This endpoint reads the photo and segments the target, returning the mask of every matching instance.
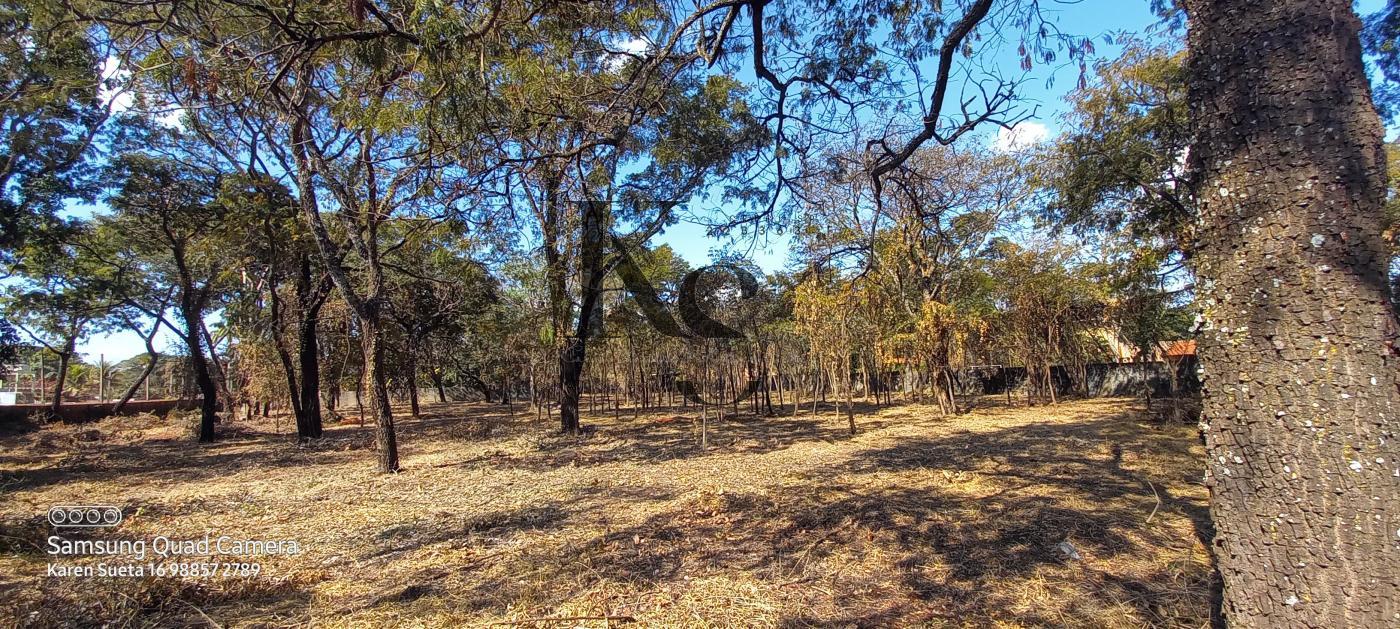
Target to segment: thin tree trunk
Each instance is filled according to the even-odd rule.
[[[776,346],[774,353],[774,362],[775,380],[778,396],[778,414],[781,414],[786,402],[785,397],[785,390],[784,373],[782,367],[782,359],[781,346]]]
[[[1027,407],[1034,407],[1034,401],[1032,396],[1033,384],[1035,380],[1035,372],[1028,361],[1025,368],[1026,372],[1024,383],[1026,394]]]
[[[149,378],[156,366],[160,355],[154,348],[154,339],[158,332],[161,324],[158,320],[153,326],[151,332],[143,337],[148,359],[140,374],[131,384],[112,408],[112,414],[120,414],[126,405],[135,395],[138,389],[145,383],[148,387]]]
[[[435,387],[439,403],[446,403],[447,399],[444,386],[444,381],[441,372],[435,367],[429,373]],[[531,379],[531,387],[533,392],[533,373]]]
[[[288,350],[279,330],[273,330],[274,346],[285,377],[290,403],[293,411],[299,437],[306,431],[306,420],[302,409],[300,397],[300,386],[297,380],[297,374],[290,351]],[[278,299],[275,295],[275,286],[272,291],[274,295],[268,299],[271,305],[272,318],[275,322],[280,320],[278,305]]]
[[[220,397],[220,409],[225,410],[230,410],[234,399],[228,383],[223,364],[217,353],[216,344],[202,320],[199,323],[199,331],[203,336],[208,347],[209,361],[208,366],[211,378],[217,387]]]
[[[1205,390],[1203,418],[1217,562],[1224,586],[1223,611],[1231,627],[1396,627],[1400,619],[1400,439],[1395,433],[1400,411],[1395,343],[1399,328],[1387,299],[1387,253],[1380,234],[1387,173],[1380,120],[1373,108],[1358,38],[1360,24],[1350,0],[1186,0],[1190,22],[1187,69],[1192,125],[1191,168],[1201,212],[1193,258],[1206,318],[1198,340]]]
[[[52,393],[52,398],[49,411],[52,418],[56,420],[61,418],[60,414],[63,396],[66,383],[68,366],[75,348],[76,338],[71,336],[65,340],[64,351],[57,353],[59,360]]]
[[[852,390],[853,386],[853,375],[849,363],[847,359],[845,371],[845,391],[846,413],[850,435],[854,436],[857,431],[853,411],[853,394]]]
[[[701,443],[702,450],[706,450],[708,446],[707,435],[707,425],[708,421],[707,406],[703,401],[701,404],[701,419],[700,423]]]
[[[1145,406],[1150,411],[1152,407],[1152,388],[1150,379],[1149,362],[1144,359],[1140,366],[1143,380],[1143,386],[1145,401]]]
[[[364,426],[364,409],[363,397],[365,386],[364,369],[362,367],[360,376],[356,383],[354,394],[355,398],[360,428]]]
[[[420,407],[417,382],[418,364],[418,343],[410,331],[406,357],[407,378],[410,407],[410,413],[412,417],[420,417]]]
[[[942,370],[943,381],[951,412],[954,416],[960,412],[956,395],[956,388],[954,383],[952,369],[945,365]]]

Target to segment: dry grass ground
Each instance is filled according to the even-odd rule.
[[[969,414],[945,418],[929,407],[866,408],[854,438],[833,415],[740,419],[711,426],[708,450],[701,450],[689,415],[590,416],[596,432],[582,439],[560,436],[528,414],[508,415],[504,407],[482,404],[430,405],[424,418],[399,421],[404,473],[376,476],[368,431],[353,424],[333,426],[323,442],[302,448],[270,423],[235,422],[213,446],[191,444],[183,427],[147,415],[0,437],[0,626],[19,626],[440,627],[477,626],[558,627],[649,626],[669,627],[1066,626],[1203,626],[1210,623],[1211,578],[1202,455],[1195,429],[1147,419],[1136,400],[1079,400],[1050,407],[1008,408],[987,397]],[[109,539],[220,536],[298,540],[302,554],[262,557],[259,577],[105,579],[44,577],[50,504],[120,504],[128,517]]]

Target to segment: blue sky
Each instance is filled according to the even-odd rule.
[[[1095,58],[1110,59],[1118,55],[1118,47],[1104,44],[1102,36],[1119,32],[1142,33],[1158,22],[1147,0],[1084,0],[1061,2],[1050,0],[1042,4],[1047,15],[1054,15],[1061,32],[1092,38],[1096,47]],[[712,262],[712,253],[729,249],[747,253],[760,267],[770,271],[786,266],[788,238],[781,236],[771,236],[753,240],[731,241],[707,237],[705,227],[683,221],[653,239],[653,244],[668,244],[695,267]],[[1065,109],[1064,97],[1075,87],[1078,76],[1077,68],[1039,65],[1032,69],[1021,88],[1021,104],[1036,115],[1019,129],[1019,135],[1033,140],[1053,137],[1059,133],[1058,119]],[[95,335],[79,348],[89,362],[95,361],[101,353],[110,363],[145,352],[140,338],[130,331],[106,335]],[[1004,69],[1017,68],[1018,58],[1014,45],[1006,45],[992,57],[992,64]],[[1364,16],[1384,8],[1385,0],[1361,0],[1355,4],[1359,13]],[[999,130],[990,129],[968,140],[996,145]],[[175,347],[175,338],[167,333],[158,342],[158,347]]]
[[[1117,56],[1120,47],[1104,44],[1102,36],[1122,32],[1141,33],[1157,22],[1147,0],[1082,0],[1075,2],[1056,2],[1052,0],[1044,3],[1045,13],[1053,18],[1062,32],[1093,39],[1097,58],[1110,59]],[[683,223],[672,227],[653,241],[658,244],[668,244],[696,267],[713,260],[712,252],[730,247],[746,254],[767,271],[782,269],[787,264],[787,237],[773,235],[756,241],[746,238],[734,242],[706,237],[704,227],[691,223]],[[1057,119],[1065,110],[1064,98],[1076,85],[1078,74],[1076,66],[1059,67],[1036,65],[1020,88],[1020,106],[1036,115],[1024,124],[1018,134],[1031,140],[1053,137],[1058,133]],[[992,57],[992,64],[1013,76],[1018,73],[1019,57],[1013,43],[1002,46]],[[988,129],[969,141],[993,144],[997,143],[998,129]],[[1374,0],[1365,4],[1380,4],[1384,0]]]

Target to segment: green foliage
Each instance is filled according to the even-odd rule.
[[[93,331],[93,324],[107,315],[115,300],[114,293],[123,279],[117,270],[95,255],[90,243],[90,230],[73,228],[62,242],[31,240],[18,250],[10,269],[15,275],[0,301],[0,308],[8,322],[20,330],[31,340],[60,353],[71,352],[73,345],[80,343]]]
[[[0,369],[4,369],[15,363],[19,357],[20,336],[18,330],[6,319],[0,316]]]
[[[1042,218],[1058,229],[1070,230],[1099,249],[1100,261],[1090,269],[1109,293],[1107,315],[1122,339],[1134,347],[1140,356],[1152,356],[1162,341],[1189,337],[1189,278],[1182,265],[1182,256],[1189,255],[1196,209],[1184,157],[1189,141],[1183,54],[1168,47],[1132,43],[1119,59],[1096,65],[1096,80],[1070,97],[1073,108],[1064,119],[1071,129],[1042,160],[1041,178],[1050,193]],[[1187,290],[1165,290],[1168,285],[1185,285]]]
[[[227,214],[226,207],[215,201],[222,186],[220,173],[208,167],[190,165],[173,159],[130,152],[115,160],[108,174],[116,184],[108,202],[116,212],[112,221],[126,236],[126,244],[138,253],[161,259],[166,273],[175,274],[204,270],[203,276],[213,275],[221,262],[222,244],[208,235],[223,226],[223,220]],[[183,262],[163,260],[172,254],[188,256]],[[191,267],[181,270],[181,264]]]
[[[1107,290],[1094,276],[1091,268],[1074,263],[1074,247],[1056,243],[1040,246],[1022,246],[1000,238],[991,247],[990,272],[995,278],[994,298],[999,307],[995,320],[994,342],[1018,363],[1029,367],[1071,363],[1081,364],[1102,358],[1099,334],[1107,328],[1106,310]]]
[[[1365,17],[1361,36],[1364,53],[1369,57],[1373,68],[1373,88],[1372,99],[1377,109],[1384,118],[1394,121],[1400,114],[1400,3],[1390,0],[1383,9]]]
[[[682,89],[675,87],[663,110],[651,122],[637,130],[634,141],[647,160],[645,168],[627,178],[623,200],[630,203],[686,200],[706,182],[730,180],[743,174],[750,156],[764,146],[768,137],[766,130],[750,110],[745,98],[747,90],[733,77],[711,75]],[[731,194],[742,196],[743,192],[736,190]]]
[[[1092,270],[1095,280],[1109,292],[1108,316],[1116,328],[1121,339],[1126,342],[1142,357],[1153,357],[1164,342],[1192,337],[1192,317],[1188,291],[1168,291],[1163,288],[1164,279],[1161,268],[1171,265],[1170,252],[1143,247],[1126,239],[1105,243],[1104,261],[1096,264]]]
[[[1044,215],[1054,223],[1081,233],[1128,230],[1135,239],[1160,239],[1167,248],[1185,249],[1190,247],[1189,229],[1196,212],[1186,175],[1185,154],[1189,140],[1183,53],[1135,42],[1118,59],[1097,63],[1094,82],[1070,96],[1071,109],[1063,121],[1070,130],[1043,159],[1041,178],[1052,194]]]
[[[25,240],[66,226],[55,216],[67,199],[92,199],[93,141],[109,112],[99,96],[101,59],[81,28],[65,15],[60,4],[43,0],[6,0],[0,3],[0,118],[0,262],[4,262]]]

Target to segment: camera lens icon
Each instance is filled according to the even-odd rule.
[[[47,516],[51,525],[57,527],[115,527],[123,521],[123,515],[120,507],[105,505],[92,505],[70,506],[52,506],[48,512]]]

